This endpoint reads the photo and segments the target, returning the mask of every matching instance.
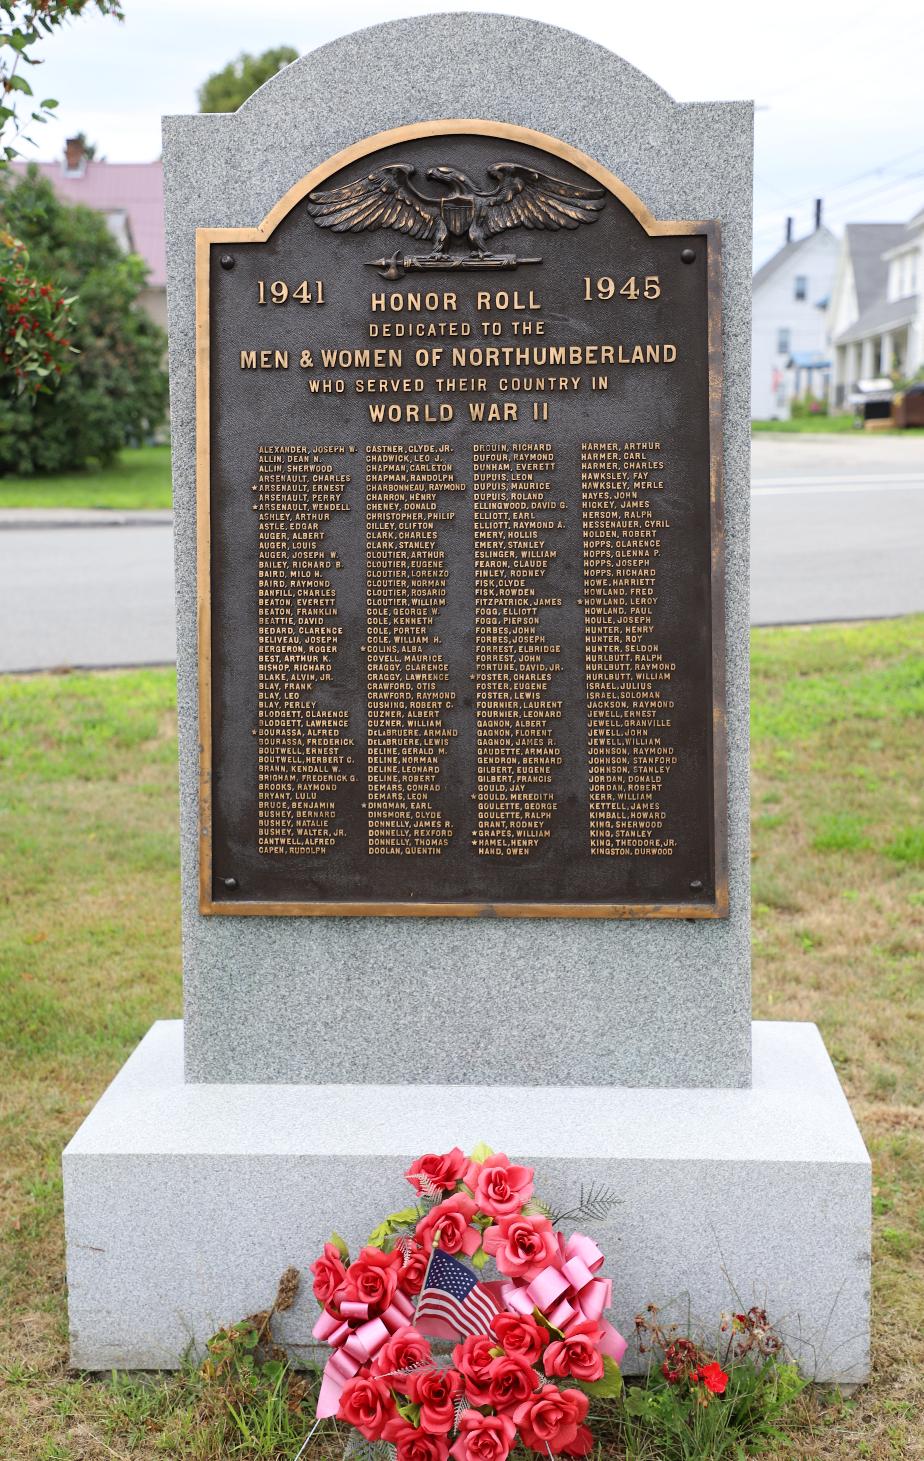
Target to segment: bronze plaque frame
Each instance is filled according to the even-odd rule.
[[[288,190],[257,227],[201,228],[196,229],[196,446],[198,698],[199,727],[199,909],[201,913],[246,916],[402,916],[649,919],[654,918],[712,919],[728,917],[727,826],[727,753],[726,744],[722,426],[722,379],[720,228],[716,221],[659,221],[617,176],[577,149],[549,135],[516,125],[471,119],[441,119],[392,129],[369,137],[333,155]],[[711,572],[713,835],[715,896],[711,901],[646,903],[326,902],[260,901],[230,896],[215,899],[213,863],[212,810],[213,751],[212,731],[211,474],[210,445],[210,257],[212,244],[263,243],[307,195],[348,164],[387,147],[422,138],[464,134],[507,140],[542,149],[590,175],[627,208],[649,236],[705,235],[708,241],[707,297]]]

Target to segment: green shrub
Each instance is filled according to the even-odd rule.
[[[826,400],[808,393],[804,396],[793,400],[791,404],[791,415],[793,419],[809,418],[828,415],[828,405]]]
[[[122,252],[101,215],[85,207],[64,205],[34,167],[19,182],[5,174],[0,181],[0,225],[28,247],[31,271],[69,296],[77,296],[70,308],[74,326],[68,338],[80,353],[53,394],[0,391],[0,472],[22,475],[78,469],[93,463],[108,464],[123,446],[139,443],[163,421],[167,402],[167,380],[162,364],[166,337],[137,303],[148,273],[140,257]]]

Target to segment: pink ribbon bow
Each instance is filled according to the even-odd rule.
[[[336,1415],[344,1387],[375,1355],[395,1331],[413,1322],[414,1310],[409,1298],[397,1290],[388,1308],[380,1316],[369,1319],[369,1305],[360,1301],[342,1301],[339,1307],[344,1319],[339,1320],[323,1310],[312,1332],[313,1337],[331,1346],[334,1350],[325,1367],[316,1413],[318,1419]]]
[[[576,1233],[567,1241],[559,1234],[559,1261],[543,1268],[529,1283],[514,1279],[501,1285],[501,1296],[508,1311],[528,1316],[537,1308],[554,1327],[567,1335],[569,1327],[587,1321],[597,1324],[602,1333],[599,1349],[619,1363],[627,1349],[627,1342],[602,1315],[612,1302],[612,1284],[610,1279],[594,1277],[604,1262],[604,1255],[591,1238]]]

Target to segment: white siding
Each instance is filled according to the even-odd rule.
[[[786,371],[786,360],[793,351],[826,351],[826,316],[817,305],[831,295],[839,249],[838,240],[825,228],[807,237],[753,293],[752,417],[759,419],[788,417],[793,382],[792,373]],[[796,300],[796,278],[804,275],[808,284],[805,300]],[[780,330],[789,330],[789,351],[779,351]]]

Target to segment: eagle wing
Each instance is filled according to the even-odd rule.
[[[497,180],[497,189],[488,198],[488,208],[484,227],[487,234],[495,234],[514,227],[552,230],[577,228],[581,224],[594,222],[605,205],[605,192],[604,188],[581,186],[520,164],[500,163],[488,168],[489,175]]]
[[[386,228],[393,228],[416,238],[429,239],[435,235],[440,208],[439,200],[429,198],[418,192],[409,179],[416,169],[408,164],[391,164],[375,170],[357,180],[329,190],[313,191],[309,195],[305,206],[319,226],[339,232]]]

